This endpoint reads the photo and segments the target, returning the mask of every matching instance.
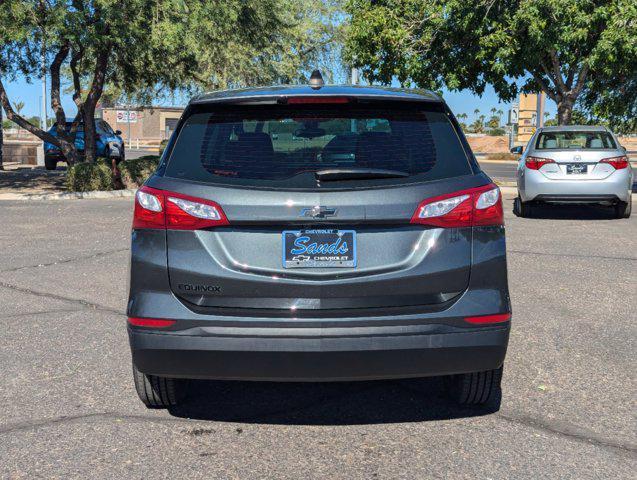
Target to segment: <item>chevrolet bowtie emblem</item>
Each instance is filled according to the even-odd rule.
[[[302,209],[299,216],[304,217],[316,218],[321,219],[329,217],[336,216],[337,210],[338,209],[334,208],[323,206],[316,206]]]

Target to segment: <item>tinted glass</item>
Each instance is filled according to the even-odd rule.
[[[365,180],[367,184],[381,184],[433,180],[471,174],[471,169],[465,151],[445,111],[359,107],[344,105],[321,106],[315,105],[291,106],[269,105],[260,107],[239,107],[193,113],[184,123],[180,130],[166,167],[166,176],[213,183],[279,187],[306,188],[318,187],[314,171],[330,168],[366,168],[395,170],[409,174],[406,178]],[[352,185],[352,181],[330,182],[329,187],[346,187]]]
[[[538,137],[535,148],[539,150],[562,149],[615,149],[616,145],[612,135],[604,131],[564,131],[560,132],[542,132]]]
[[[103,121],[102,121],[97,124],[102,130],[108,134],[114,135],[114,132],[113,130],[107,122]]]

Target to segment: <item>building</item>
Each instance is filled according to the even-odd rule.
[[[537,128],[543,126],[543,120],[545,101],[545,93],[539,94],[521,94],[519,100],[519,106],[517,136],[517,143],[522,144],[526,144],[535,132]]]
[[[114,130],[120,130],[122,138],[128,143],[134,145],[158,145],[161,141],[170,137],[184,109],[183,107],[171,107],[151,106],[135,107],[118,106],[99,109],[98,116],[110,124]]]

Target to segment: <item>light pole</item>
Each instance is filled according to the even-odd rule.
[[[131,112],[130,108],[131,108],[130,102],[128,102],[127,105],[127,135],[129,144],[128,148],[132,150],[131,124],[131,120],[130,116]]]
[[[47,103],[46,99],[47,91],[47,87],[46,83],[47,79],[46,60],[46,53],[45,40],[43,35],[41,46],[41,76],[42,86],[41,109],[41,118],[40,118],[42,130],[47,130]]]

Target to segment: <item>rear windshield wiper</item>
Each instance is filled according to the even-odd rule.
[[[395,178],[407,177],[411,175],[408,172],[393,170],[369,168],[334,168],[330,169],[324,169],[316,171],[315,175],[318,180],[325,181],[351,180],[366,179]]]

